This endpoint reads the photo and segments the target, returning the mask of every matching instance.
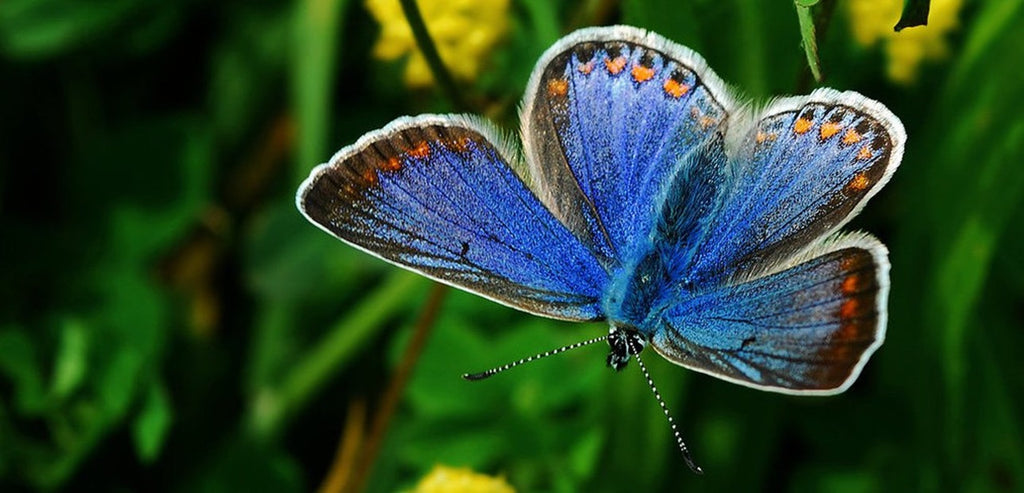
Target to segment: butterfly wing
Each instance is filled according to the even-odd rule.
[[[901,159],[906,134],[899,120],[881,105],[854,93],[819,90],[806,97],[782,99],[769,106],[746,132],[733,131],[723,149],[729,155],[727,169],[712,164],[724,160],[722,146],[709,148],[690,174],[677,176],[679,194],[668,194],[652,244],[658,258],[666,259],[668,283],[655,290],[667,299],[653,327],[651,343],[658,352],[675,363],[745,385],[782,392],[830,394],[846,390],[883,339],[888,282],[888,255],[882,244],[867,235],[829,236],[849,220],[888,181]],[[704,220],[694,220],[690,211],[707,212]],[[695,188],[703,194],[690,192],[699,183],[715,185]]]
[[[656,34],[625,26],[582,29],[560,40],[541,57],[528,85],[522,113],[524,149],[537,192],[552,211],[607,264],[630,256],[620,251],[637,244],[651,232],[656,214],[656,197],[692,151],[713,135],[723,133],[732,103],[722,83],[699,55]]]
[[[690,250],[689,281],[698,286],[717,286],[735,279],[751,279],[790,266],[789,259],[848,222],[890,178],[901,161],[906,136],[901,122],[885,107],[856,93],[822,89],[804,97],[784,98],[770,105],[750,129],[730,139],[737,139],[731,161],[732,182],[720,199],[720,207],[708,227],[695,233],[685,244]]]
[[[764,390],[798,394],[832,394],[844,391],[856,378],[869,357],[884,341],[889,266],[885,247],[872,237],[860,233],[835,238],[820,244],[794,260],[794,266],[777,273],[683,298],[664,312],[662,330],[656,331],[651,341],[652,347],[666,358],[685,367],[734,382]]]
[[[413,118],[401,118],[338,152],[329,162],[316,168],[297,192],[297,206],[310,221],[341,240],[378,257],[431,278],[529,312],[560,319],[585,320],[602,319],[599,300],[608,275],[587,248],[547,210],[510,167],[511,149],[484,123],[469,118],[427,115]]]

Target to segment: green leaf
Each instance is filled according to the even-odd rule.
[[[971,417],[975,409],[989,398],[977,384],[978,351],[970,351],[982,331],[999,330],[991,322],[994,314],[979,310],[994,269],[1003,269],[994,263],[1006,237],[1019,231],[1012,219],[1024,202],[1024,171],[1018,164],[1024,160],[1024,124],[1015,105],[1006,105],[1024,90],[1024,80],[987,71],[982,67],[1012,66],[1019,58],[1018,48],[1023,41],[1021,2],[993,2],[980,7],[969,30],[964,35],[967,49],[945,73],[950,74],[927,115],[921,117],[918,130],[909,137],[907,160],[899,172],[911,171],[905,186],[906,215],[893,249],[893,289],[894,297],[892,327],[887,343],[898,361],[885,357],[890,367],[905,373],[903,385],[910,384],[917,455],[922,456],[919,474],[940,474],[946,479],[966,477],[973,470],[986,475],[996,464],[982,463],[978,451],[997,446],[978,433],[978,424]]]
[[[231,435],[224,443],[212,444],[208,447],[212,453],[208,454],[209,460],[203,461],[183,482],[180,491],[207,493],[231,491],[247,491],[288,493],[312,490],[308,485],[303,486],[303,476],[298,463],[288,454],[276,447],[244,435]]]
[[[25,415],[37,415],[47,407],[47,401],[43,386],[43,378],[40,365],[36,359],[35,350],[30,340],[21,329],[13,327],[8,327],[0,330],[0,375],[4,375],[11,383],[13,387],[16,406],[19,413]]]
[[[818,53],[818,49],[813,14],[810,7],[817,4],[818,0],[795,0],[796,11],[800,27],[801,38],[807,61],[813,76],[816,81],[821,82],[822,78]]]
[[[22,57],[37,57],[48,56],[75,47],[112,28],[126,17],[141,3],[137,0],[94,0],[86,3],[73,0],[6,0],[0,3],[0,47],[10,55]]]
[[[66,398],[81,384],[87,372],[87,360],[89,331],[84,322],[74,319],[66,319],[61,326],[60,339],[55,361],[51,389],[51,393],[59,400]]]
[[[693,2],[680,2],[676,0],[623,0],[622,5],[624,23],[639,26],[653,31],[674,41],[699,51],[702,47],[702,41],[699,28],[700,20],[697,9]]]
[[[292,46],[291,24],[287,19],[289,5],[269,9],[253,3],[246,3],[231,14],[231,20],[215,44],[210,47],[210,79],[204,88],[209,109],[211,128],[222,145],[227,148],[252,144],[246,141],[256,132],[267,132],[268,112],[280,112],[284,109],[276,106],[269,109],[262,102],[272,99],[280,105],[283,72],[287,69]]]
[[[294,15],[294,51],[292,73],[292,92],[298,125],[301,130],[299,136],[295,184],[305,179],[312,167],[326,160],[330,131],[329,118],[333,109],[334,69],[339,48],[338,35],[348,0],[299,0]]]
[[[394,314],[399,307],[427,286],[428,282],[421,277],[408,272],[396,270],[368,296],[362,304],[335,323],[321,340],[308,350],[280,381],[280,385],[269,385],[257,391],[247,425],[257,436],[268,437],[276,434],[295,411],[302,408],[313,395],[322,388],[328,379],[344,368],[353,356],[369,342],[371,337],[383,328],[383,322]]]
[[[140,412],[134,419],[132,431],[137,454],[143,463],[152,463],[158,456],[172,422],[172,410],[166,390],[162,384],[154,383],[150,387]]]

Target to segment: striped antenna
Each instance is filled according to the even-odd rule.
[[[688,448],[683,440],[669,411],[665,403],[657,389],[646,367],[640,358],[639,351],[633,354],[656,399],[664,413],[674,434],[678,446],[686,463],[693,472],[697,474],[703,474],[702,468],[696,464],[692,457]]]
[[[561,347],[557,349],[551,350],[541,353],[479,373],[471,373],[463,374],[462,377],[467,380],[474,381],[481,380],[487,378],[504,371],[535,360],[554,355],[570,350],[589,345],[598,342],[607,340],[608,336],[603,336]]]

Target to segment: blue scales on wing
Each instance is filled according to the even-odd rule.
[[[855,380],[865,362],[884,339],[885,307],[888,288],[888,263],[884,246],[867,235],[852,234],[821,244],[786,270],[740,283],[681,298],[662,313],[663,329],[655,332],[651,342],[656,351],[677,364],[741,384],[778,392],[827,394],[840,392]]]
[[[692,152],[714,136],[724,134],[730,103],[710,88],[723,86],[697,54],[657,36],[635,28],[619,27],[612,29],[587,29],[562,39],[543,56],[527,90],[522,119],[525,150],[538,193],[555,214],[612,269],[636,253],[630,252],[647,239],[657,218],[657,198]]]
[[[626,282],[617,278],[611,283],[623,301],[609,312],[609,318],[631,324],[650,337],[651,344],[659,353],[675,363],[752,387],[791,393],[835,393],[847,388],[884,337],[888,264],[886,248],[868,235],[832,236],[886,182],[900,161],[905,136],[898,120],[884,108],[856,94],[821,90],[807,97],[782,100],[769,108],[726,159],[727,144],[707,146],[686,174],[679,174],[662,202],[658,228]],[[645,280],[653,287],[643,289]]]
[[[899,120],[882,106],[855,93],[819,90],[806,97],[783,99],[770,106],[741,141],[730,163],[733,182],[721,199],[721,207],[714,222],[701,240],[692,242],[696,246],[687,278],[697,285],[713,286],[728,282],[729,278],[750,278],[769,270],[845,224],[888,180],[901,159],[905,135]]]
[[[464,118],[422,116],[401,119],[341,150],[330,162],[319,167],[301,187],[297,200],[300,210],[316,225],[346,242],[393,263],[513,307],[554,318],[582,320],[601,319],[600,298],[608,276],[591,251],[550,213],[509,166],[509,155],[494,132],[479,122]]]

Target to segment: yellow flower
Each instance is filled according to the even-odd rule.
[[[508,14],[509,0],[418,0],[418,5],[428,30],[437,47],[440,57],[454,77],[471,81],[479,74],[486,56],[503,37],[508,29]],[[366,7],[381,25],[381,34],[374,48],[374,56],[384,60],[394,60],[409,55],[404,78],[407,84],[413,87],[430,86],[433,82],[433,77],[425,60],[416,43],[398,0],[366,0]]]
[[[947,33],[958,27],[958,14],[962,5],[962,0],[931,0],[928,25],[904,29],[897,33],[893,29],[900,17],[904,0],[849,0],[851,30],[855,41],[868,48],[882,42],[888,59],[887,76],[895,82],[903,84],[912,84],[916,79],[918,67],[925,60],[936,60],[945,57],[948,52],[948,46],[945,38]]]
[[[514,489],[502,478],[498,478],[476,473],[467,468],[454,468],[438,465],[419,482],[412,493],[515,493]]]

